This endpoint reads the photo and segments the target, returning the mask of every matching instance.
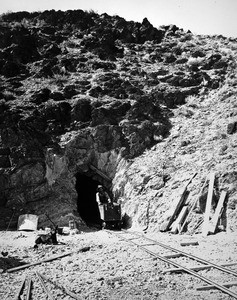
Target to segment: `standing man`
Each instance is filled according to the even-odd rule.
[[[102,185],[98,185],[96,196],[96,200],[99,205],[104,204],[111,203],[111,200],[108,194],[104,189]]]

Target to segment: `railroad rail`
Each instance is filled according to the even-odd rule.
[[[42,288],[47,296],[46,297],[46,298],[51,300],[55,300],[58,298],[55,296],[53,296],[49,290],[46,285],[46,281],[54,285],[58,288],[62,290],[63,293],[77,300],[82,300],[82,298],[78,296],[74,293],[70,291],[65,287],[57,282],[47,277],[36,271],[35,274],[37,277],[39,281]],[[31,295],[31,291],[33,279],[32,276],[25,276],[19,288],[15,297],[13,298],[16,300],[22,299],[24,291],[24,287],[26,287],[26,294],[25,298],[26,300],[30,300]]]
[[[145,234],[134,231],[129,231],[123,230],[119,232],[107,230],[105,231],[111,234],[115,235],[121,239],[134,245],[154,256],[162,261],[174,266],[180,271],[181,270],[194,276],[208,284],[212,288],[214,287],[236,299],[237,299],[237,293],[233,292],[227,288],[228,284],[220,284],[209,279],[201,275],[196,272],[200,269],[203,269],[206,265],[208,268],[212,267],[217,269],[225,273],[230,274],[237,277],[237,272],[226,268],[225,267],[211,262],[194,255],[188,253],[165,244],[158,241],[145,236]],[[198,268],[189,268],[181,265],[173,260],[175,257],[179,257],[182,256],[204,264],[205,265]],[[150,250],[146,247],[153,245],[174,252],[174,254],[163,256],[156,252]],[[145,242],[144,244],[138,243],[134,240],[144,240]]]

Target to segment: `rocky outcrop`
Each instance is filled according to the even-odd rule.
[[[138,167],[136,163],[150,149],[159,149],[158,157],[164,157],[168,146],[160,149],[159,145],[169,144],[178,147],[178,157],[194,153],[198,149],[193,147],[193,137],[185,134],[177,145],[173,140],[172,133],[176,127],[177,111],[183,116],[179,118],[180,126],[197,114],[207,114],[204,109],[199,111],[203,101],[235,80],[235,52],[225,38],[196,36],[173,25],[156,28],[145,18],[141,23],[125,20],[117,16],[101,15],[80,10],[54,11],[32,13],[22,12],[2,15],[0,22],[0,78],[1,82],[0,93],[0,205],[4,208],[9,219],[12,207],[17,208],[18,213],[28,212],[39,214],[42,225],[47,220],[43,214],[47,211],[56,222],[64,226],[73,215],[79,225],[83,224],[80,214],[80,182],[93,182],[93,186],[99,183],[104,184],[115,200],[122,199],[124,212],[131,215],[137,223],[143,223],[146,214],[145,203],[138,212],[135,208],[138,202],[151,201],[151,209],[157,209],[161,215],[166,208],[158,206],[163,200],[164,188],[171,189],[169,182],[175,172],[164,167],[163,162],[153,159],[157,169],[149,167],[144,175],[142,161]],[[236,131],[234,126],[228,125],[228,134],[234,137]],[[166,156],[172,161],[176,155],[170,149]],[[152,199],[157,197],[159,201],[152,204]],[[190,106],[186,105],[190,100],[195,99]],[[224,92],[220,102],[226,99]],[[201,159],[203,166],[206,161]],[[222,154],[227,150],[223,148]]]

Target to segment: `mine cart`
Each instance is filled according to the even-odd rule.
[[[99,205],[100,217],[102,221],[102,228],[115,229],[121,229],[122,224],[121,213],[121,205],[116,203],[109,203],[105,204],[101,204]]]

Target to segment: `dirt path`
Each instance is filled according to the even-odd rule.
[[[181,299],[233,299],[229,296],[216,290],[204,291],[196,291],[196,285],[204,285],[198,279],[184,273],[176,274],[162,272],[171,266],[160,261],[134,246],[120,240],[104,231],[83,232],[75,235],[57,237],[61,244],[54,246],[46,246],[42,245],[37,249],[33,248],[36,232],[0,232],[0,250],[7,250],[10,254],[4,258],[1,254],[0,261],[0,271],[15,266],[21,262],[34,262],[55,255],[77,250],[88,245],[90,250],[82,253],[78,253],[56,260],[13,273],[2,272],[0,279],[0,299],[13,299],[24,275],[32,276],[33,282],[32,299],[46,299],[46,296],[34,272],[37,271],[65,286],[83,299]],[[193,236],[173,235],[162,233],[147,233],[148,236],[174,247],[180,248],[184,251],[191,253],[216,263],[220,263],[237,261],[237,237],[233,234],[221,233],[204,238],[198,235]],[[213,270],[205,271],[199,273],[204,276],[208,275],[213,280],[222,282],[226,279]],[[50,283],[48,286],[56,299],[73,299],[63,294]],[[180,247],[180,242],[191,240],[198,240],[199,246]],[[237,265],[230,268],[237,271]],[[237,287],[231,289],[237,293]]]

